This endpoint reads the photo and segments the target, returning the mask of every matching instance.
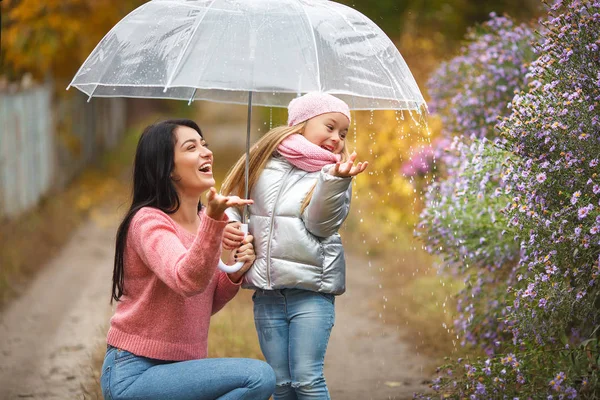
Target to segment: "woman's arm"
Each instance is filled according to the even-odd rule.
[[[228,220],[225,215],[221,221],[213,220],[204,213],[200,213],[200,224],[196,237],[189,250],[185,248],[177,234],[173,223],[167,215],[157,210],[142,209],[135,216],[130,229],[128,240],[133,249],[147,266],[167,285],[174,291],[183,296],[192,296],[203,292],[208,286],[214,275],[219,258],[223,231]]]
[[[232,282],[228,274],[222,271],[219,271],[217,285],[213,297],[213,301],[211,314],[213,315],[222,309],[229,301],[233,299],[238,292],[241,285],[241,280],[236,283]]]
[[[216,288],[213,297],[213,303],[212,312],[213,314],[217,312],[229,301],[235,296],[242,282],[243,276],[252,265],[256,258],[253,243],[252,245],[253,238],[250,234],[243,239],[243,244],[236,251],[229,261],[231,262],[238,261],[243,261],[244,264],[238,272],[227,274],[221,271],[219,275]]]

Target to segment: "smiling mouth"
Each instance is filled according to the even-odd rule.
[[[202,165],[197,169],[201,172],[204,173],[211,173],[212,171],[212,166],[210,163],[206,163]]]
[[[333,152],[334,148],[330,146],[322,146],[320,147],[330,152]]]

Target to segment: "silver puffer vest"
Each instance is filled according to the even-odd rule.
[[[267,163],[250,195],[254,202],[249,208],[249,231],[254,237],[254,245],[257,258],[255,262],[245,275],[242,288],[270,290],[289,288],[296,288],[339,295],[345,291],[345,257],[340,236],[337,232],[348,214],[351,197],[351,178],[340,178],[329,174],[330,165],[317,172],[307,172],[293,166],[283,157],[275,155]],[[302,214],[301,212],[302,203],[316,182],[316,186],[311,201]],[[228,209],[227,213],[230,219],[240,221],[241,217],[237,209]]]

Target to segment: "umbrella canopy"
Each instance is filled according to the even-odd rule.
[[[286,107],[289,101],[300,94],[315,91],[333,94],[347,102],[351,109],[377,109],[418,110],[425,102],[409,69],[394,44],[377,25],[356,10],[332,1],[322,0],[152,0],[133,11],[116,25],[102,40],[81,67],[70,84],[91,97],[135,97],[214,101],[247,105],[249,92],[253,94],[252,104],[265,106]]]

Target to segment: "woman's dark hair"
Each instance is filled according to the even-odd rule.
[[[177,140],[175,131],[178,126],[183,126],[195,129],[202,138],[202,133],[199,127],[195,122],[185,119],[174,119],[161,122],[148,126],[143,132],[138,142],[135,157],[133,173],[133,196],[132,203],[117,231],[113,276],[111,305],[113,300],[119,301],[124,292],[124,255],[129,227],[132,219],[138,210],[144,207],[154,207],[168,214],[176,212],[180,206],[180,200],[172,181],[171,174],[174,168],[174,151]],[[199,202],[198,210],[203,206]]]

